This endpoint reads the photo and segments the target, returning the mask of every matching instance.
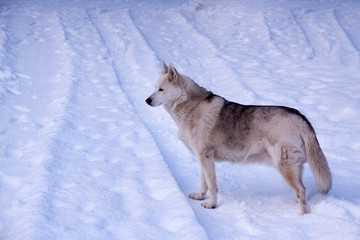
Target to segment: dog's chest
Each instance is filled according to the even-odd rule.
[[[179,125],[178,139],[179,139],[194,153],[196,153],[200,151],[204,148],[204,146],[208,145],[208,139],[214,124],[214,121],[209,121],[209,119],[207,118],[199,118],[196,122],[190,123],[186,123]]]
[[[179,112],[174,114],[174,118],[177,124],[179,129],[178,136],[192,152],[197,153],[202,150],[209,145],[210,137],[216,124],[219,117],[219,113],[223,104],[223,99],[219,98],[215,98],[211,103],[206,101],[198,105],[196,109],[188,112]]]

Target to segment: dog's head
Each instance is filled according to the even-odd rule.
[[[154,93],[149,96],[146,100],[146,103],[153,107],[162,105],[163,104],[169,106],[173,104],[181,96],[182,90],[180,85],[181,77],[177,71],[170,62],[169,67],[162,61],[162,74],[157,83],[155,89]]]

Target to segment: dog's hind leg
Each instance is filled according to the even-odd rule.
[[[300,205],[301,215],[303,215],[309,212],[307,208],[306,193],[306,189],[302,181],[303,168],[303,164],[304,158],[298,155],[303,151],[289,151],[285,147],[281,147],[281,160],[279,163],[278,168],[281,174],[290,187],[292,188],[296,196],[297,201]]]
[[[196,200],[203,200],[205,199],[206,191],[207,193],[208,187],[206,181],[205,174],[204,176],[204,171],[205,171],[201,165],[201,185],[200,192],[198,193],[193,193],[189,195],[189,198]]]

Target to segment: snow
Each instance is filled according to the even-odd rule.
[[[0,239],[356,239],[360,239],[360,160],[358,156],[360,149],[360,2],[355,0],[313,1],[234,1],[200,1],[83,1],[0,0]],[[332,171],[334,186],[327,196],[318,194],[312,173],[306,164],[304,178],[311,214],[301,216],[292,191],[273,168],[260,165],[236,165],[221,162],[216,165],[219,190],[219,207],[213,210],[201,208],[200,202],[189,199],[187,194],[200,190],[200,165],[177,138],[176,126],[164,109],[147,107],[144,100],[150,95],[161,72],[161,60],[174,63],[178,71],[191,77],[204,87],[231,100],[246,104],[285,105],[297,108],[307,116],[313,124]]]

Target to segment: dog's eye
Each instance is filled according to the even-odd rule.
[[[159,87],[159,91],[164,91],[164,89],[160,88]]]

